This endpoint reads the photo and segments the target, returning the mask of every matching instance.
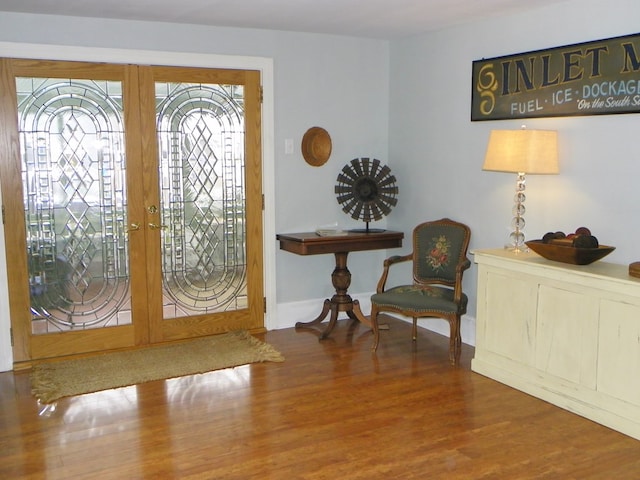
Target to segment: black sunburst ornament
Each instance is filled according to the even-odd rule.
[[[380,163],[379,159],[357,158],[344,166],[337,178],[335,189],[338,203],[342,206],[343,211],[348,214],[354,219],[366,221],[366,228],[353,231],[370,232],[369,222],[379,220],[390,213],[392,207],[397,204],[398,187],[389,167]],[[384,231],[382,228],[375,231]]]

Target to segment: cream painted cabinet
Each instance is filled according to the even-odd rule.
[[[472,370],[631,436],[640,440],[640,279],[629,276],[627,266],[601,262],[585,266],[577,266],[548,261],[533,253],[514,253],[504,250],[478,250],[473,253],[478,267],[478,296],[476,322],[476,347]]]

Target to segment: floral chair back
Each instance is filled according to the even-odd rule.
[[[465,225],[448,219],[443,219],[438,221],[426,222],[417,226],[413,231],[414,252],[414,281],[419,284],[430,283],[439,283],[454,286],[456,279],[458,265],[466,259],[467,252],[470,236],[469,228]]]

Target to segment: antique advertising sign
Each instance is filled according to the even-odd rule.
[[[471,121],[561,116],[631,113],[640,112],[640,34],[625,36],[506,56],[473,61]]]

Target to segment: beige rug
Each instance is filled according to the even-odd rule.
[[[32,394],[43,403],[52,403],[61,398],[71,396],[137,384],[145,382],[207,372],[252,363],[269,361],[276,362],[284,362],[284,357],[270,345],[260,341],[245,331],[239,331],[203,338],[194,339],[183,343],[159,346],[135,350],[102,354],[85,358],[52,362],[36,365],[31,374]]]

